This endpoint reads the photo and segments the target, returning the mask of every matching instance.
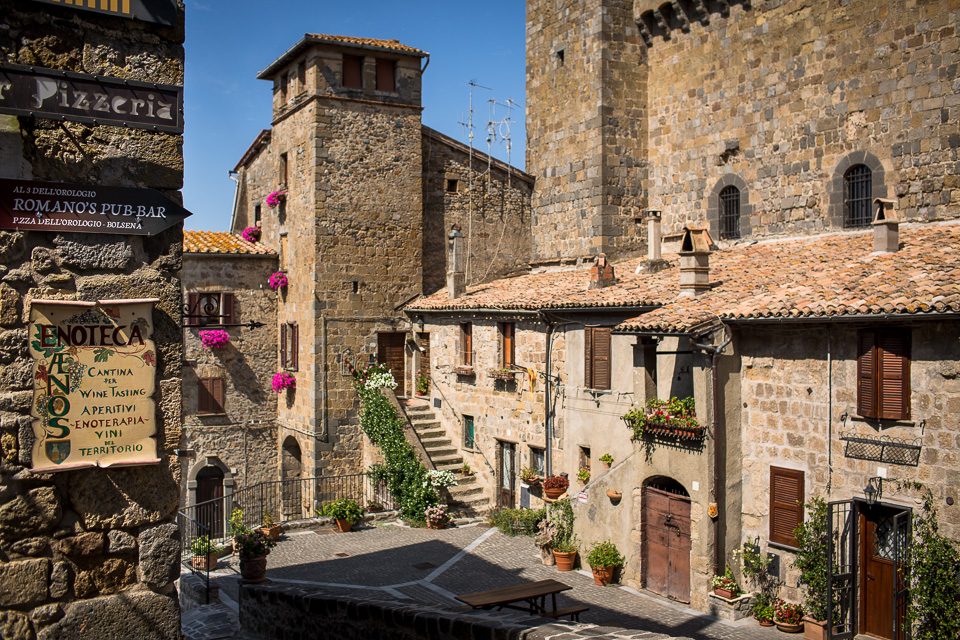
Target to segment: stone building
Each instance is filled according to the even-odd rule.
[[[226,232],[185,231],[181,277],[185,302],[183,392],[184,423],[180,446],[189,453],[182,461],[181,504],[192,505],[232,494],[233,489],[278,479],[277,404],[271,381],[277,365],[277,293],[267,285],[270,276],[277,271],[277,254],[260,243],[253,243]],[[201,332],[226,330],[230,341],[221,347],[206,348],[201,342]],[[200,514],[221,524],[226,513]]]
[[[356,400],[350,370],[378,361],[388,363],[399,383],[398,394],[412,394],[419,351],[430,348],[399,309],[408,301],[442,286],[446,268],[445,233],[458,222],[471,240],[470,283],[522,270],[529,261],[530,197],[532,177],[474,150],[472,171],[469,148],[421,125],[420,82],[429,54],[395,41],[308,34],[258,75],[273,83],[274,105],[272,127],[259,135],[236,166],[238,189],[232,227],[235,234],[250,226],[262,229],[261,243],[277,252],[288,281],[277,302],[280,353],[290,353],[282,366],[296,377],[296,390],[281,395],[277,413],[284,477],[304,477],[361,471],[365,452],[356,417]],[[276,202],[267,196],[280,192]]]
[[[119,640],[133,638],[180,638],[180,614],[174,582],[179,576],[180,543],[176,518],[181,466],[175,455],[181,432],[181,369],[183,357],[179,271],[181,265],[182,225],[178,223],[153,236],[142,235],[0,230],[0,388],[0,550],[0,636],[17,639],[90,637]],[[156,389],[149,401],[154,404],[156,463],[34,473],[34,383],[41,371],[28,350],[31,307],[41,299],[75,302],[93,308],[95,301],[156,300],[146,326],[152,327],[155,352],[143,355]],[[184,5],[171,4],[171,25],[88,11],[83,7],[0,1],[0,60],[34,72],[45,69],[182,87],[184,74]],[[182,136],[177,133],[107,124],[103,121],[0,115],[0,179],[54,182],[88,186],[92,190],[109,187],[154,189],[179,202],[183,175]]]

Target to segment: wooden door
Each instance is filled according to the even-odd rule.
[[[676,600],[688,603],[690,599],[690,558],[691,542],[690,538],[691,510],[689,497],[683,496],[649,486],[644,488],[642,517],[643,563],[645,585],[647,589]]]
[[[906,547],[907,541],[904,530],[895,528],[895,518],[901,510],[876,505],[872,507],[861,507],[860,522],[861,537],[860,606],[860,633],[891,640],[894,636],[894,600],[895,558]]]
[[[429,390],[429,382],[431,378],[430,342],[430,332],[420,332],[418,335],[420,346],[422,350],[420,368],[423,374],[427,376]]]
[[[196,502],[197,521],[209,530],[210,538],[222,538],[224,533],[223,473],[218,467],[204,467],[197,475]]]
[[[391,371],[397,383],[396,394],[401,395],[406,395],[405,376],[405,333],[378,333],[378,362],[387,366]]]
[[[303,499],[301,482],[302,464],[302,453],[299,444],[294,437],[290,436],[285,439],[282,448],[281,473],[281,516],[283,520],[297,519],[301,517]]]
[[[499,441],[500,472],[498,475],[498,486],[499,506],[506,508],[514,508],[515,504],[516,469],[515,470],[516,456],[516,446],[514,443]]]

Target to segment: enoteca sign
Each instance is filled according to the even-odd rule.
[[[109,15],[137,19],[167,25],[172,25],[176,24],[178,14],[176,0],[33,0],[42,3],[68,7]]]
[[[184,220],[191,213],[156,190],[146,189],[18,180],[0,179],[0,229],[138,235],[155,235]]]
[[[179,86],[143,82],[36,67],[0,63],[0,113],[89,123],[140,128],[175,133],[183,133],[183,91]]]
[[[34,381],[32,470],[45,472],[99,466],[157,463],[155,401],[157,366],[152,317],[153,306],[157,299],[89,301],[33,300],[31,304],[28,351],[35,360]]]

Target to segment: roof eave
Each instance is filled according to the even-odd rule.
[[[429,57],[428,53],[417,50],[409,51],[375,45],[355,43],[316,37],[310,35],[306,35],[296,43],[266,68],[256,75],[257,79],[266,80],[272,80],[279,71],[289,63],[290,59],[297,56],[311,44],[326,44],[341,47],[383,52],[420,58]]]

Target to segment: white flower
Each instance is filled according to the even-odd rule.
[[[427,472],[427,483],[435,487],[448,487],[457,486],[458,483],[454,475],[451,471],[432,470]]]
[[[371,375],[364,384],[365,388],[369,390],[384,388],[384,387],[393,389],[397,387],[397,384],[394,377],[389,371],[385,373],[376,373]]]

